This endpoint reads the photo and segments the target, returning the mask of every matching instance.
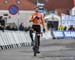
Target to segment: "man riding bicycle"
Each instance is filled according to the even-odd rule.
[[[31,44],[33,45],[33,34],[32,34],[35,30],[39,35],[41,32],[41,28],[40,24],[42,24],[43,28],[43,31],[47,30],[45,28],[45,21],[44,21],[41,13],[39,13],[38,8],[37,6],[35,9],[35,13],[32,14],[30,18],[30,22],[32,22],[32,26],[30,30],[30,35],[32,42]],[[41,53],[39,52],[40,40],[40,35],[37,36],[38,42],[38,53]]]

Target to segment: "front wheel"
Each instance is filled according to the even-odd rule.
[[[33,47],[34,56],[37,56],[37,48],[35,47]]]
[[[37,56],[36,52],[34,52],[34,56]]]

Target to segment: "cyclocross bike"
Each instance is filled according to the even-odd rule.
[[[35,34],[33,45],[33,48],[34,56],[37,56],[37,53],[41,53],[39,52],[38,51],[39,46],[38,43],[38,37],[37,36],[42,34],[40,33],[39,35],[36,31]]]

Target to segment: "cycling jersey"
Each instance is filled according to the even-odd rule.
[[[44,29],[44,25],[45,23],[43,19],[42,20],[42,15],[39,13],[33,13],[30,18],[30,22],[32,22],[34,26],[35,25],[40,25],[42,23]]]

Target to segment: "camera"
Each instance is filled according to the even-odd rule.
[[[39,19],[39,17],[37,16],[35,16],[35,19]]]

